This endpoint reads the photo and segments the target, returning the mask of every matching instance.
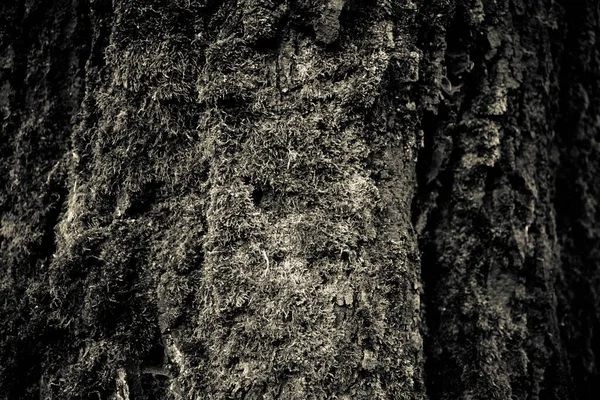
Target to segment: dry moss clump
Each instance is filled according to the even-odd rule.
[[[388,229],[403,229],[385,222],[389,211],[410,197],[412,183],[405,181],[406,194],[381,196],[380,185],[372,178],[371,158],[406,134],[411,127],[398,122],[396,140],[384,125],[377,150],[370,141],[373,134],[372,111],[388,113],[389,102],[380,100],[383,85],[390,84],[390,43],[385,22],[379,22],[358,42],[342,39],[337,50],[332,52],[297,30],[286,31],[278,50],[261,53],[241,34],[218,37],[207,49],[207,62],[198,80],[199,101],[207,109],[199,118],[210,166],[203,269],[196,295],[195,342],[202,345],[203,355],[193,379],[201,385],[196,394],[210,393],[211,398],[327,398],[334,395],[350,398],[413,398],[420,383],[420,340],[415,339],[419,311],[418,292],[414,290],[414,246],[401,235],[388,245]],[[408,71],[403,83],[417,80]],[[236,32],[233,15],[227,29]],[[408,151],[405,163],[413,162]]]

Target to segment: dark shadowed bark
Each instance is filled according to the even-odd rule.
[[[600,8],[595,1],[513,0],[366,0],[228,0],[5,0],[0,7],[0,399],[595,399],[599,390],[600,318],[599,154],[600,62],[598,43]]]

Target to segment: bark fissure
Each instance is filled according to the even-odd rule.
[[[438,121],[426,121],[426,148],[421,154],[419,191],[415,201],[413,221],[421,234],[422,266],[425,289],[427,330],[425,350],[429,357],[426,366],[430,398],[454,398],[484,393],[487,398],[523,397],[562,398],[572,396],[569,381],[556,372],[568,368],[558,336],[554,283],[558,250],[555,245],[542,246],[557,239],[551,209],[553,195],[552,182],[554,155],[551,142],[542,142],[553,135],[553,117],[548,110],[556,107],[556,99],[539,108],[542,115],[530,113],[531,104],[522,103],[516,93],[537,105],[550,98],[557,75],[551,67],[541,71],[541,81],[536,80],[541,67],[533,53],[552,64],[548,47],[540,47],[534,52],[521,46],[531,46],[539,35],[547,37],[558,28],[550,22],[557,12],[538,4],[539,24],[535,29],[526,28],[515,31],[511,18],[505,16],[500,25],[495,17],[508,3],[497,3],[495,7],[484,3],[482,8],[457,8],[455,22],[467,28],[447,41],[444,71],[448,74],[448,87],[444,90],[446,98],[438,111]],[[460,74],[468,74],[461,86],[454,83]],[[518,378],[522,374],[528,375],[530,382]],[[521,222],[510,222],[511,214]],[[524,348],[521,354],[512,350]],[[537,174],[538,167],[545,175]],[[456,33],[450,24],[449,31]]]
[[[560,163],[557,170],[555,205],[558,235],[561,248],[560,271],[557,286],[559,306],[558,317],[561,329],[561,337],[565,345],[578,398],[592,398],[599,388],[597,357],[600,348],[597,340],[600,323],[597,310],[599,304],[597,291],[599,278],[597,250],[600,236],[597,229],[598,217],[596,205],[598,181],[597,174],[592,173],[598,165],[598,154],[596,110],[598,106],[596,80],[599,52],[595,39],[600,32],[598,28],[599,10],[595,2],[583,2],[579,8],[572,8],[564,4],[566,10],[564,28],[567,32],[560,72],[561,101],[559,110],[560,114],[556,127]]]

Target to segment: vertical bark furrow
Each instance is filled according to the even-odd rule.
[[[436,121],[423,121],[428,135],[424,141],[429,148],[422,152],[420,188],[416,201],[416,226],[421,236],[427,319],[428,388],[431,398],[565,398],[571,395],[568,367],[559,335],[554,288],[559,254],[556,238],[553,204],[553,173],[556,163],[553,128],[558,95],[557,74],[549,39],[560,40],[557,23],[560,11],[547,2],[526,5],[519,2],[473,2],[457,7],[445,45],[432,39],[433,48],[445,48],[445,60],[438,79],[444,99],[438,107]]]
[[[560,118],[556,126],[557,140],[560,152],[560,163],[556,185],[556,199],[555,203],[561,253],[560,278],[557,285],[560,305],[558,316],[571,367],[574,385],[579,399],[593,399],[600,389],[600,369],[598,365],[600,353],[600,316],[598,311],[600,304],[598,291],[600,280],[600,255],[598,251],[600,244],[599,216],[597,203],[600,196],[600,183],[597,172],[599,166],[598,111],[599,107],[598,76],[600,72],[600,52],[598,43],[600,12],[596,1],[582,1],[579,7],[572,7],[565,2],[565,25],[568,33],[561,71],[561,97]]]

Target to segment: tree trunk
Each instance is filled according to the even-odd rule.
[[[0,9],[0,399],[593,399],[600,390],[600,314],[599,144],[600,74],[600,9],[595,1],[453,0],[291,0],[283,3],[269,0],[7,0]]]

